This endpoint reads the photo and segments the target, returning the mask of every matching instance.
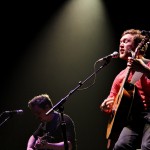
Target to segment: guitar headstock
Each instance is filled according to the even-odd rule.
[[[137,54],[139,54],[139,52],[144,55],[147,49],[149,44],[150,44],[150,38],[148,36],[144,36],[146,37],[142,39],[142,40],[138,45],[136,49],[134,54],[134,58],[136,58]]]
[[[142,41],[140,51],[145,52],[147,50],[149,43],[150,45],[150,41],[149,37],[145,37]]]

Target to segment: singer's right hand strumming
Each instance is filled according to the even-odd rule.
[[[112,107],[114,102],[114,98],[108,98],[104,100],[100,106],[101,111],[105,112],[106,113],[111,113],[112,111]]]

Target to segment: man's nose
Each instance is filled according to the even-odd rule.
[[[124,44],[122,43],[120,43],[119,47],[122,48],[124,47]]]

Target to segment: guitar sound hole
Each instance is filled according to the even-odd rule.
[[[134,89],[134,85],[130,83],[126,82],[124,86],[124,88],[128,91],[133,90]]]

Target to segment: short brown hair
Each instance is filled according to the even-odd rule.
[[[51,108],[52,106],[53,108],[53,104],[48,94],[42,94],[37,96],[36,96],[33,98],[28,102],[28,106],[30,109],[36,105],[43,109],[45,109],[47,105]]]
[[[144,34],[143,36],[141,30],[137,29],[127,29],[129,30],[125,30],[122,34],[122,36],[127,35],[125,34],[130,34],[134,36],[134,47],[136,48],[141,41],[145,38]],[[141,49],[140,51],[140,55],[141,53],[143,55],[145,52],[145,50]]]

